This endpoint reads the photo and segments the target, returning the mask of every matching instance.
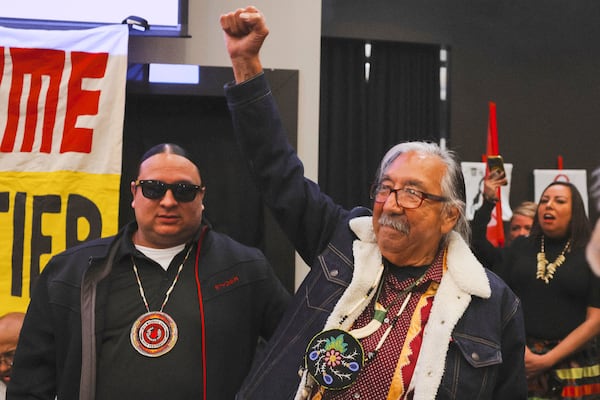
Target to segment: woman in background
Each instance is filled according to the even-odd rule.
[[[492,216],[492,212],[496,206],[498,189],[508,182],[504,172],[497,173],[496,170],[483,178],[483,201],[480,207],[475,212],[471,222],[472,234],[471,247],[475,255],[484,266],[495,272],[502,266],[504,253],[506,247],[497,247],[488,240],[487,235],[488,225]],[[520,236],[528,236],[531,230],[537,207],[536,203],[528,201],[523,201],[517,207],[512,210],[513,214],[509,222],[509,228],[507,234],[506,246],[510,245],[513,240]]]
[[[600,399],[600,365],[598,340],[597,336],[600,332],[600,279],[591,272],[585,256],[585,248],[590,237],[591,229],[580,193],[574,185],[563,181],[551,183],[543,192],[540,199],[530,237],[518,237],[508,248],[500,274],[522,301],[528,345],[525,350],[525,365],[531,399]]]

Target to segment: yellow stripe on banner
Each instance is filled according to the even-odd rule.
[[[30,292],[30,283],[35,280],[52,255],[62,251],[66,248],[94,238],[112,235],[118,231],[118,219],[120,174],[96,174],[68,171],[57,172],[0,172],[0,315],[10,311],[25,311],[29,302]]]
[[[561,379],[579,379],[595,377],[600,376],[600,365],[592,365],[594,366],[579,367],[573,368],[559,369],[555,370],[557,376]]]

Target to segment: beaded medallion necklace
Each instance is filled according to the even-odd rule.
[[[148,357],[159,357],[169,352],[176,344],[178,337],[178,329],[174,319],[163,310],[169,299],[169,297],[177,282],[184,265],[188,258],[193,246],[190,246],[182,262],[179,266],[175,277],[172,283],[166,292],[165,297],[159,311],[150,311],[149,306],[133,256],[131,257],[133,266],[133,271],[135,275],[141,297],[147,312],[136,319],[133,324],[130,333],[130,340],[133,347],[141,354]]]

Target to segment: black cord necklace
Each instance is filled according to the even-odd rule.
[[[361,328],[351,330],[349,333],[359,339],[365,338],[378,330],[385,321],[390,323],[373,351],[367,353],[367,361],[374,359],[380,349],[383,345],[389,334],[394,327],[396,323],[408,304],[412,295],[414,289],[422,283],[432,265],[426,267],[425,271],[412,283],[409,286],[398,293],[393,301],[385,308],[379,300],[385,278],[381,280],[375,299],[374,312],[373,318],[368,324]],[[396,314],[389,321],[387,318],[388,311],[402,300],[402,304]]]

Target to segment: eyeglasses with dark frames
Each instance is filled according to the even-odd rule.
[[[5,366],[12,367],[14,361],[15,351],[16,350],[13,350],[0,354],[0,365],[4,364]]]
[[[198,193],[204,192],[205,187],[193,184],[185,183],[176,183],[170,184],[157,180],[136,180],[134,183],[136,187],[141,187],[143,196],[149,199],[155,200],[162,199],[166,193],[167,190],[171,190],[175,199],[179,202],[190,202],[194,200]]]
[[[447,202],[448,198],[424,192],[411,188],[406,187],[395,189],[387,185],[377,184],[372,186],[370,194],[370,198],[377,203],[382,203],[386,202],[390,195],[394,192],[395,196],[396,204],[400,207],[408,209],[415,209],[421,206],[425,199],[438,202]]]

